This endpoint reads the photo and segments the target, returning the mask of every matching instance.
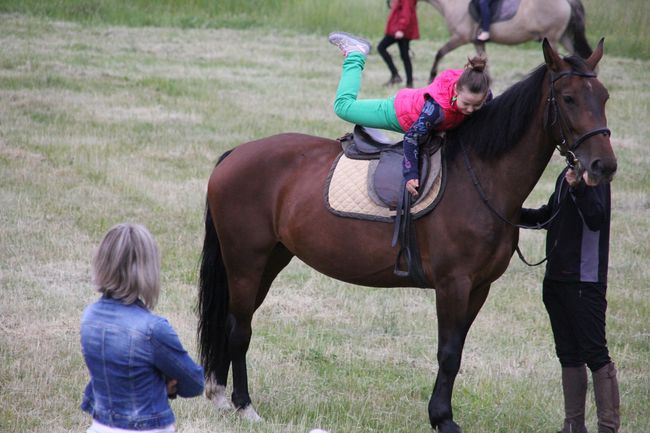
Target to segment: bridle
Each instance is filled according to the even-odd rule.
[[[568,125],[558,105],[556,97],[555,83],[562,78],[568,76],[577,76],[587,78],[594,78],[598,76],[592,72],[581,72],[570,70],[560,72],[556,74],[551,72],[550,75],[550,86],[549,95],[547,99],[547,109],[545,113],[545,117],[544,124],[547,129],[559,123],[559,133],[560,143],[556,147],[562,156],[565,156],[568,167],[574,168],[579,162],[575,154],[575,152],[582,143],[593,136],[601,135],[611,136],[610,128],[604,127],[595,128],[581,135],[574,139],[572,144],[568,144],[565,131],[569,131]]]
[[[544,127],[547,129],[559,123],[559,133],[560,143],[555,146],[563,157],[565,156],[568,167],[573,168],[580,163],[574,153],[582,143],[594,136],[602,134],[611,137],[611,130],[606,127],[595,128],[575,138],[570,145],[567,140],[565,132],[570,130],[556,100],[555,82],[566,76],[577,76],[587,78],[596,78],[596,74],[592,72],[581,72],[570,70],[555,74],[550,72],[550,88],[547,100],[547,108],[544,115]],[[473,183],[483,202],[499,219],[507,224],[517,228],[534,229],[540,229],[551,223],[558,215],[562,207],[558,207],[548,220],[534,227],[513,223],[502,215],[490,202],[474,170],[471,165],[467,151],[462,141],[460,143],[463,153],[465,164]],[[549,256],[537,263],[528,263],[517,244],[516,251],[520,259],[528,266],[536,266],[545,262]],[[560,194],[562,201],[566,194],[566,190]]]

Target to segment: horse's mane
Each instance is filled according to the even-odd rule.
[[[447,133],[446,157],[450,161],[454,159],[459,150],[461,141],[467,148],[471,149],[482,159],[497,158],[513,148],[519,141],[523,135],[531,126],[535,112],[539,106],[543,88],[543,82],[547,69],[546,65],[542,64],[531,72],[525,79],[513,85],[463,122],[460,127]],[[576,56],[570,56],[562,58],[577,72],[589,72],[589,68],[584,59]]]
[[[530,73],[525,79],[513,85],[463,122],[460,127],[447,133],[446,155],[449,160],[453,160],[460,149],[461,141],[466,148],[471,148],[481,159],[489,159],[498,157],[514,147],[523,135],[530,127],[531,120],[539,105],[542,94],[542,82],[547,70],[546,65],[541,65]]]

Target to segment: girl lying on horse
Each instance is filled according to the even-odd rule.
[[[483,106],[492,96],[490,89],[490,78],[486,70],[486,59],[481,57],[471,58],[465,68],[445,70],[427,87],[414,89],[401,89],[395,96],[385,99],[357,99],[366,58],[370,51],[370,43],[362,38],[341,32],[334,32],[329,35],[329,41],[340,49],[345,57],[343,68],[334,103],[334,111],[342,119],[359,125],[401,132],[405,132],[404,141],[403,175],[407,190],[414,196],[418,195],[419,180],[418,165],[418,148],[431,131],[443,131],[457,127],[468,116]]]

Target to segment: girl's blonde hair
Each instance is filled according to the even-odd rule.
[[[485,94],[490,90],[491,79],[487,71],[487,58],[483,56],[476,56],[470,59],[469,57],[464,70],[456,84],[458,89],[464,89],[472,93]]]
[[[153,309],[157,303],[160,291],[160,258],[157,245],[152,235],[144,226],[137,224],[123,223],[112,227],[107,233],[98,248],[93,259],[93,283],[97,291],[113,299],[118,299],[127,304],[131,304],[140,298],[147,308]]]

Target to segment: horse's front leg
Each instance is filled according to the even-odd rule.
[[[462,429],[454,422],[451,402],[454,383],[459,370],[465,339],[471,325],[487,296],[489,285],[473,289],[469,280],[465,279],[445,286],[444,289],[438,289],[436,295],[436,304],[439,332],[438,351],[437,355],[439,367],[438,373],[428,408],[430,422],[433,428],[437,428],[440,433],[460,433]]]

